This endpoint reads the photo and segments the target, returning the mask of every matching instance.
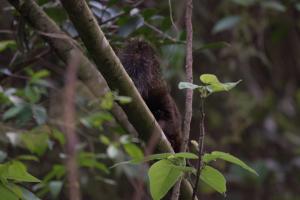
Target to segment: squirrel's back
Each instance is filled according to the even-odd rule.
[[[124,67],[131,78],[149,108],[160,125],[170,142],[176,152],[179,151],[181,142],[181,117],[176,105],[174,101],[169,92],[167,85],[165,81],[162,77],[160,71],[159,63],[154,49],[151,45],[143,40],[139,39],[130,39],[125,45],[119,53],[119,57]]]

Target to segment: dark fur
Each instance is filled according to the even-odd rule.
[[[128,41],[124,48],[123,48],[119,54],[120,59],[127,72],[133,81],[138,90],[149,108],[160,125],[175,151],[176,152],[180,151],[181,137],[181,119],[180,114],[174,101],[170,94],[166,83],[161,76],[158,59],[156,58],[154,49],[146,42],[142,40],[136,39]]]

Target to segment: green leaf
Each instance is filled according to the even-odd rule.
[[[12,192],[12,191],[7,188],[2,184],[0,182],[0,189],[1,199],[6,200],[19,200],[18,196]]]
[[[108,112],[99,112],[91,114],[90,115],[86,117],[81,119],[81,123],[87,127],[92,128],[92,127],[95,128],[102,129],[102,125],[104,122],[108,122],[113,120],[113,119],[112,115]]]
[[[22,192],[22,200],[41,200],[40,198],[36,196],[36,195],[25,188],[21,187],[20,188]]]
[[[280,12],[284,12],[286,11],[286,7],[284,5],[277,1],[266,1],[262,3],[262,6],[265,8],[274,10]]]
[[[228,91],[235,87],[235,86],[241,82],[241,80],[240,80],[236,82],[230,82],[224,83],[214,84],[207,86],[208,91],[211,93],[217,92]]]
[[[51,134],[52,132],[52,137],[58,141],[59,141],[60,145],[64,145],[65,143],[65,135],[60,131],[56,129],[52,129],[52,130]]]
[[[183,153],[175,153],[177,154],[171,153],[167,153],[153,154],[146,157],[143,157],[138,159],[134,159],[127,161],[117,163],[110,167],[112,168],[116,167],[120,165],[127,164],[136,164],[140,163],[145,162],[156,160],[168,159],[177,158],[195,159],[199,158],[198,157],[198,156],[192,153],[185,152],[187,153],[181,152]]]
[[[214,151],[208,154],[204,154],[203,159],[204,162],[207,163],[208,163],[217,159],[221,159],[231,163],[235,164],[252,173],[258,176],[257,172],[242,161],[236,157],[228,153],[218,151]]]
[[[109,171],[107,167],[102,163],[98,161],[97,162],[96,155],[94,153],[82,152],[79,155],[79,162],[80,166],[84,167],[93,168],[100,170],[106,173],[109,173]]]
[[[49,137],[47,132],[43,132],[43,131],[42,127],[41,129],[38,128],[33,130],[30,132],[23,133],[21,137],[22,141],[25,145],[31,152],[36,154],[40,156],[44,154],[46,151],[48,147],[48,145]],[[40,130],[41,132],[34,133]]]
[[[47,112],[45,108],[41,106],[37,105],[33,105],[31,108],[32,110],[33,116],[36,121],[39,125],[41,125],[45,123],[47,119]]]
[[[86,158],[84,159],[80,159],[80,162],[79,163],[81,167],[94,168],[104,172],[107,174],[109,173],[109,171],[105,164],[104,164],[100,162],[95,159],[90,159]]]
[[[205,84],[207,84],[207,86],[205,87],[208,91],[210,93],[220,92],[224,91],[228,91],[235,87],[235,86],[241,82],[241,80],[237,81],[238,82],[233,82],[221,83],[215,75],[211,74],[203,74],[200,76],[200,80]]]
[[[23,104],[19,104],[17,105],[13,107],[12,107],[5,112],[2,117],[4,119],[2,120],[7,120],[17,116],[19,114],[23,111],[24,107],[24,105]]]
[[[144,155],[141,149],[136,145],[132,143],[127,143],[123,145],[125,150],[129,156],[133,159],[140,160],[144,158]]]
[[[226,17],[218,21],[214,26],[212,32],[215,34],[223,31],[232,29],[233,28],[240,22],[241,18],[240,16],[230,16]]]
[[[51,194],[54,199],[58,199],[58,195],[59,195],[61,191],[63,186],[63,182],[61,181],[51,181],[49,182],[49,186],[50,192]]]
[[[175,154],[169,153],[161,153],[159,154],[153,154],[144,158],[145,159],[139,160],[133,160],[133,163],[140,162],[146,162],[154,160],[157,160],[166,159],[170,156]]]
[[[44,177],[43,182],[47,183],[48,182],[52,179],[54,178],[59,179],[65,175],[66,171],[65,166],[63,165],[59,165],[57,164],[53,166],[51,171]]]
[[[5,41],[0,41],[0,52],[2,52],[8,48],[15,48],[16,46],[16,42],[13,40],[3,40]]]
[[[21,187],[13,183],[9,183],[5,186],[7,186],[7,188],[14,192],[14,194],[18,196],[20,198],[22,198],[23,194],[22,193]]]
[[[195,89],[200,88],[203,86],[199,86],[188,82],[180,82],[178,86],[179,89],[190,89],[194,90]]]
[[[126,37],[128,36],[135,31],[140,28],[144,25],[144,20],[142,16],[137,15],[130,18],[125,25],[121,26],[120,27],[117,34],[122,37]]]
[[[40,71],[30,73],[31,77],[31,81],[34,82],[35,82],[41,79],[48,77],[50,73],[48,70],[38,70]]]
[[[205,44],[198,49],[196,49],[196,51],[199,50],[199,51],[206,50],[218,49],[226,47],[229,47],[230,45],[229,43],[225,42],[213,42],[215,43],[211,43]]]
[[[6,179],[8,179],[21,182],[40,182],[40,180],[36,178],[27,172],[25,165],[18,161],[11,161],[13,162],[6,163],[6,170],[1,173],[1,177],[2,176]],[[3,166],[2,164],[1,169]]]
[[[179,169],[177,169],[175,165],[173,165],[170,161],[166,160],[160,160],[152,165],[149,170],[148,173],[150,185],[150,191],[151,195],[154,200],[158,200],[162,199],[177,181],[183,174],[183,172]]]
[[[132,98],[127,96],[115,96],[114,99],[119,102],[121,103],[119,104],[127,104],[131,102],[132,100]]]
[[[230,0],[233,2],[239,5],[244,6],[249,6],[253,5],[256,1],[257,0]]]
[[[103,135],[100,135],[100,141],[104,144],[108,146],[109,144],[110,146],[111,141],[110,140],[107,136]]]
[[[179,158],[192,159],[198,159],[198,156],[196,154],[187,152],[179,152],[181,153],[176,153],[173,155],[175,158]]]
[[[101,101],[100,107],[103,109],[108,110],[110,110],[113,106],[114,100],[114,96],[112,92],[107,92],[104,96],[102,100]]]
[[[203,74],[200,76],[200,80],[205,84],[218,84],[220,83],[218,79],[215,75],[211,74]]]
[[[39,158],[33,155],[20,155],[15,158],[18,160],[27,160],[34,161],[38,162],[39,160]]]
[[[215,190],[220,193],[223,194],[226,192],[226,180],[224,176],[216,169],[209,166],[205,166],[201,171],[200,179],[210,186]]]

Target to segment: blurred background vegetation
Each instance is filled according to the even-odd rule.
[[[254,177],[236,167],[228,166],[221,162],[216,163],[228,180],[227,198],[233,200],[300,200],[300,194],[300,21],[300,3],[296,0],[203,0],[194,2],[193,18],[194,36],[194,83],[199,84],[199,75],[203,73],[214,73],[223,81],[244,80],[229,94],[221,93],[210,97],[206,105],[206,151],[218,150],[229,152],[245,161],[259,173],[260,177]],[[29,172],[43,182],[36,184],[20,184],[42,199],[65,199],[65,169],[63,163],[65,156],[63,152],[64,136],[58,129],[61,121],[61,101],[65,67],[48,45],[40,38],[41,34],[34,31],[18,13],[5,1],[0,1],[0,32],[0,163],[20,162],[27,166]],[[84,199],[130,199],[134,190],[131,184],[131,180],[141,176],[143,171],[139,166],[121,166],[112,169],[108,168],[117,162],[143,156],[139,146],[143,146],[142,142],[122,130],[109,112],[113,100],[128,101],[116,94],[109,93],[102,99],[95,99],[83,84],[78,80],[76,101],[77,113],[77,132],[81,138],[79,162],[81,169],[81,183]],[[112,46],[118,50],[126,39],[133,37],[141,37],[153,44],[157,50],[163,74],[170,84],[171,91],[182,113],[184,112],[184,92],[177,89],[178,82],[184,81],[185,40],[184,15],[184,1],[159,1],[149,0],[139,1],[121,0],[90,0],[89,4]],[[78,39],[78,35],[59,2],[54,0],[38,0],[39,4],[50,17],[73,38]],[[197,138],[200,119],[200,98],[195,94],[191,138]],[[201,199],[212,200],[225,198],[205,185],[201,185]],[[170,17],[170,9],[172,12],[174,24]]]

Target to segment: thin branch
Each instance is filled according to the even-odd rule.
[[[55,23],[52,19],[50,19],[44,11],[37,4],[34,0],[18,1],[12,0],[8,0],[20,13],[35,30],[45,34],[41,34],[43,37],[50,45],[55,51],[61,60],[66,64],[67,64],[71,56],[73,51],[78,51],[79,46],[72,38],[66,39],[66,37],[61,37],[63,33],[67,36]],[[79,55],[81,60],[81,64],[79,67],[78,76],[82,81],[89,89],[95,96],[96,98],[100,98],[106,94],[110,90],[105,80],[101,74],[88,58],[79,51]],[[129,133],[137,132],[129,122],[127,117],[123,110],[115,102],[111,112],[114,116],[119,124]]]
[[[152,25],[145,21],[144,20],[144,25],[146,25],[146,26],[154,31],[159,34],[173,42],[176,42],[174,43],[178,42],[178,40],[165,33],[156,27]]]
[[[169,3],[169,8],[170,20],[177,34],[178,34],[178,29],[174,21],[173,17],[172,4],[171,0],[169,0],[168,5]]]
[[[192,53],[193,51],[192,46],[193,36],[192,19],[192,15],[193,1],[191,0],[187,0],[186,5],[186,21],[187,37],[186,58],[186,77],[187,82],[193,83],[193,57]],[[191,89],[187,89],[185,105],[185,113],[183,131],[183,142],[181,148],[183,152],[187,151],[188,144],[189,140],[190,130],[190,125],[192,117],[192,112],[193,94],[193,90]]]
[[[138,136],[145,141],[148,141],[152,134],[159,134],[160,139],[157,146],[159,152],[173,152],[170,144],[165,137],[161,137],[163,133],[158,124],[137,91],[127,75],[125,70],[114,53],[98,24],[88,7],[86,2],[82,0],[72,1],[74,0],[63,0],[67,2],[65,6],[70,14],[71,18],[87,48],[97,64],[99,69],[104,74],[112,89],[118,89],[124,95],[130,96],[133,98],[134,104],[128,104],[123,107],[126,112],[130,121],[141,134]],[[8,0],[36,30],[48,33],[62,33],[58,26],[50,19],[36,3],[34,0],[19,1],[13,0]],[[100,97],[104,95],[108,90],[107,83],[91,62],[80,52],[81,62],[78,73],[79,77],[87,86],[91,90],[95,96]],[[66,63],[69,59],[72,51],[78,48],[67,40],[56,39],[49,37],[44,37],[55,50],[61,59]],[[183,185],[182,189],[183,199],[190,199],[192,195],[192,188],[189,182],[183,179]],[[126,116],[123,112],[123,117],[127,120]],[[153,121],[155,122],[153,127]],[[114,108],[119,108],[114,106]]]
[[[2,29],[1,31],[0,29],[0,34],[3,34],[1,33],[6,34],[14,34],[17,32],[10,30],[6,30]]]
[[[112,17],[102,22],[100,22],[100,25],[103,25],[116,19],[126,14],[125,12],[121,12]]]
[[[66,162],[67,176],[69,196],[69,199],[76,200],[80,200],[81,198],[80,190],[79,175],[77,163],[77,152],[76,148],[78,145],[78,139],[75,130],[75,103],[74,101],[75,97],[76,81],[76,75],[77,69],[80,64],[80,58],[76,52],[74,52],[74,56],[71,57],[66,73],[65,91],[64,100],[64,130],[66,137],[66,142],[65,149],[67,157]]]
[[[201,118],[200,129],[200,133],[198,141],[199,146],[198,153],[197,168],[196,179],[193,191],[193,195],[192,200],[194,200],[196,196],[198,188],[200,178],[200,174],[203,167],[203,162],[202,157],[204,153],[204,148],[205,130],[205,126],[204,121],[205,123],[205,118],[204,101],[205,101],[202,97],[201,99]]]
[[[186,3],[186,13],[185,20],[187,35],[186,56],[186,81],[192,83],[193,83],[193,57],[192,53],[193,51],[192,46],[193,36],[192,17],[193,5],[193,1],[191,0],[187,0]],[[193,89],[188,89],[186,93],[185,106],[185,112],[183,128],[183,141],[181,147],[181,152],[185,152],[187,151],[190,133],[190,127],[192,116],[193,93]],[[180,187],[182,179],[179,179],[174,188],[172,194],[172,200],[177,200],[179,199],[179,195]]]

